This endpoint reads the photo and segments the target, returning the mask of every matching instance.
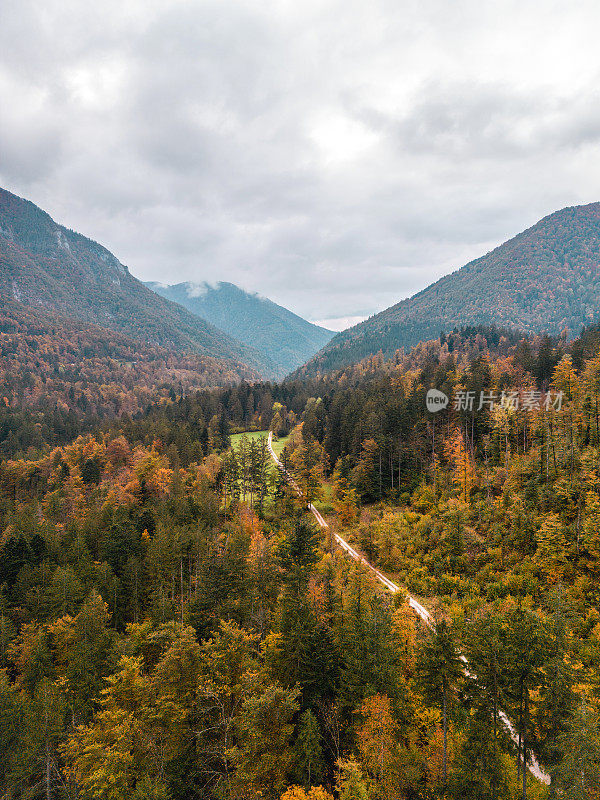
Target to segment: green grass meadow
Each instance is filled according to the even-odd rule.
[[[268,430],[263,430],[261,431],[253,431],[242,433],[233,434],[231,437],[231,445],[234,450],[238,448],[241,437],[245,436],[250,440],[257,440],[261,438],[268,438]],[[278,456],[280,455],[289,439],[289,435],[273,440],[273,449]]]

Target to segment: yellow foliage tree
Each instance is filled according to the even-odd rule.
[[[466,503],[468,500],[470,491],[474,483],[474,467],[471,455],[466,446],[463,432],[457,429],[447,441],[445,448],[446,452],[446,456],[453,468],[453,477],[454,483],[460,487],[462,497]]]
[[[385,695],[378,694],[362,702],[359,712],[362,718],[362,723],[357,732],[357,744],[363,766],[374,782],[375,796],[383,800],[399,796],[402,786],[398,770],[398,726],[392,714],[390,698]]]
[[[549,582],[556,583],[563,578],[567,564],[567,542],[562,521],[558,515],[552,514],[545,519],[536,535],[537,545],[536,558],[541,568],[546,575]]]
[[[305,437],[303,432],[300,428],[300,436],[296,439],[297,443],[293,450],[290,459],[294,476],[305,500],[310,503],[321,496],[325,468],[327,461],[326,454],[321,444],[310,436]]]

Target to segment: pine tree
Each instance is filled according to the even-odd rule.
[[[22,717],[22,704],[23,700],[11,684],[6,670],[0,670],[0,785],[8,787],[12,760],[18,751],[19,743],[19,721]]]
[[[215,413],[210,420],[208,427],[208,444],[209,452],[219,452],[221,449],[221,434],[219,420],[219,418]]]
[[[567,721],[576,704],[576,697],[573,687],[575,678],[574,671],[567,658],[566,647],[567,627],[563,604],[562,589],[553,597],[554,607],[553,613],[548,625],[548,659],[543,671],[544,678],[540,691],[540,702],[537,715],[537,721],[544,763],[550,768],[551,774],[555,767],[563,761],[565,754],[560,747],[566,728]],[[556,798],[556,787],[553,775],[550,790],[550,798]]]
[[[304,786],[308,788],[322,778],[324,769],[322,739],[318,720],[309,708],[300,717],[298,728],[298,733],[294,747],[297,773],[298,777]]]
[[[303,707],[310,706],[317,698],[331,696],[337,681],[338,664],[331,633],[323,620],[317,618],[307,598],[309,579],[318,558],[318,530],[310,523],[299,521],[286,533],[279,547],[279,559],[284,572],[279,612],[279,630],[281,637],[276,664],[276,674],[285,686],[294,686],[297,682],[302,688]]]
[[[49,627],[53,638],[59,675],[64,682],[65,696],[69,698],[73,718],[78,721],[88,718],[94,699],[102,687],[106,663],[114,637],[113,633],[108,627],[110,616],[107,605],[94,590],[75,618],[63,617]]]
[[[443,747],[443,782],[447,782],[448,767],[447,762],[447,742],[448,718],[452,702],[459,684],[464,675],[464,671],[457,651],[451,631],[445,619],[437,623],[433,632],[428,638],[421,651],[417,666],[417,673],[424,696],[430,702],[440,707],[442,713],[444,742]]]
[[[477,619],[468,626],[464,636],[466,656],[470,666],[469,688],[475,704],[482,710],[487,710],[488,724],[491,720],[491,733],[494,747],[498,745],[499,729],[499,713],[501,698],[502,674],[506,664],[507,655],[504,631],[499,618],[489,615]],[[492,784],[492,800],[493,796],[493,782]]]
[[[240,495],[240,466],[234,450],[230,448],[222,458],[224,500],[225,510],[228,506],[228,500],[231,505],[235,505],[239,501]]]
[[[600,495],[594,491],[590,491],[586,493],[585,508],[585,514],[579,544],[579,549],[583,560],[587,569],[593,576],[597,576],[600,571]]]
[[[246,496],[250,491],[250,438],[245,434],[240,437],[237,448],[237,456],[239,467],[240,487],[242,500],[246,501]]]
[[[453,792],[457,800],[506,800],[510,797],[504,762],[501,749],[490,725],[489,709],[480,706],[470,715],[465,738],[458,752],[451,782]]]
[[[23,702],[21,707],[23,712],[19,726],[17,748],[9,757],[9,765],[12,761],[12,778],[15,783],[28,788],[22,793],[35,795],[36,787],[43,787],[44,797],[50,800],[55,796],[55,790],[62,782],[62,760],[60,752],[60,745],[64,738],[66,727],[66,708],[60,684],[44,678],[37,686],[34,694]]]
[[[378,474],[377,465],[379,461],[379,447],[376,440],[372,438],[368,438],[362,442],[362,447],[360,455],[352,474],[352,478],[355,486],[360,497],[363,502],[373,501],[380,498]]]
[[[569,720],[565,731],[559,739],[558,745],[565,755],[561,762],[554,770],[553,775],[557,786],[569,800],[598,800],[600,796],[600,715],[590,704],[588,700],[584,700]]]
[[[263,797],[267,800],[276,800],[284,790],[287,776],[293,762],[293,751],[291,743],[294,728],[293,718],[298,709],[298,689],[285,689],[278,684],[263,686],[244,701],[241,711],[236,719],[237,745],[229,752],[237,771],[231,780],[237,797]]]
[[[344,609],[342,628],[339,632],[338,648],[342,661],[339,693],[344,707],[355,708],[367,697],[377,693],[387,694],[399,709],[407,704],[407,688],[402,672],[402,656],[393,639],[394,624],[389,601],[373,591],[372,584],[361,569],[351,565],[348,591],[343,601]]]
[[[543,678],[541,670],[548,658],[548,643],[546,634],[538,616],[534,613],[519,607],[507,614],[506,663],[504,674],[504,684],[507,695],[513,704],[519,738],[518,758],[521,759],[522,799],[527,800],[527,765],[532,722],[531,703],[531,693],[541,685]]]

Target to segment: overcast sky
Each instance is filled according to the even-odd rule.
[[[39,204],[58,221],[104,243],[139,278],[166,282],[227,280],[267,296],[310,319],[337,327],[381,310],[482,253],[560,207],[600,200],[600,3],[593,1],[420,0],[290,1],[105,0],[94,4],[80,0],[0,0],[0,185]]]

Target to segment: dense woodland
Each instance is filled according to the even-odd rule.
[[[92,325],[86,325],[28,308],[16,302],[3,301],[0,313],[0,379],[2,390],[0,401],[0,455],[9,456],[48,445],[68,443],[81,432],[95,430],[102,420],[138,414],[151,404],[167,398],[176,399],[175,390],[181,393],[216,384],[225,385],[237,382],[239,374],[229,362],[191,353],[183,355],[137,342],[123,335]],[[247,378],[256,374],[249,370]]]
[[[70,442],[55,446],[51,415],[41,410],[50,438],[12,449],[0,464],[0,788],[9,798],[299,800],[514,800],[521,797],[599,800],[600,789],[600,332],[592,327],[574,342],[483,328],[458,330],[386,360],[380,355],[318,380],[248,384],[191,392],[176,383],[161,401],[120,419],[100,422],[74,415]],[[332,532],[338,532],[431,610],[435,623],[430,630],[413,615],[402,592],[392,596],[334,546]],[[427,413],[424,394],[433,386],[454,399],[467,390],[520,398],[539,392],[539,407],[500,405]],[[264,437],[239,432],[270,430],[304,494],[298,499],[269,459]],[[538,783],[523,766],[534,753],[553,780],[549,788]],[[326,532],[316,528],[305,508],[312,499],[331,522]],[[507,712],[519,736],[516,746],[506,733],[501,712]],[[563,392],[561,407],[543,402],[549,393]]]

